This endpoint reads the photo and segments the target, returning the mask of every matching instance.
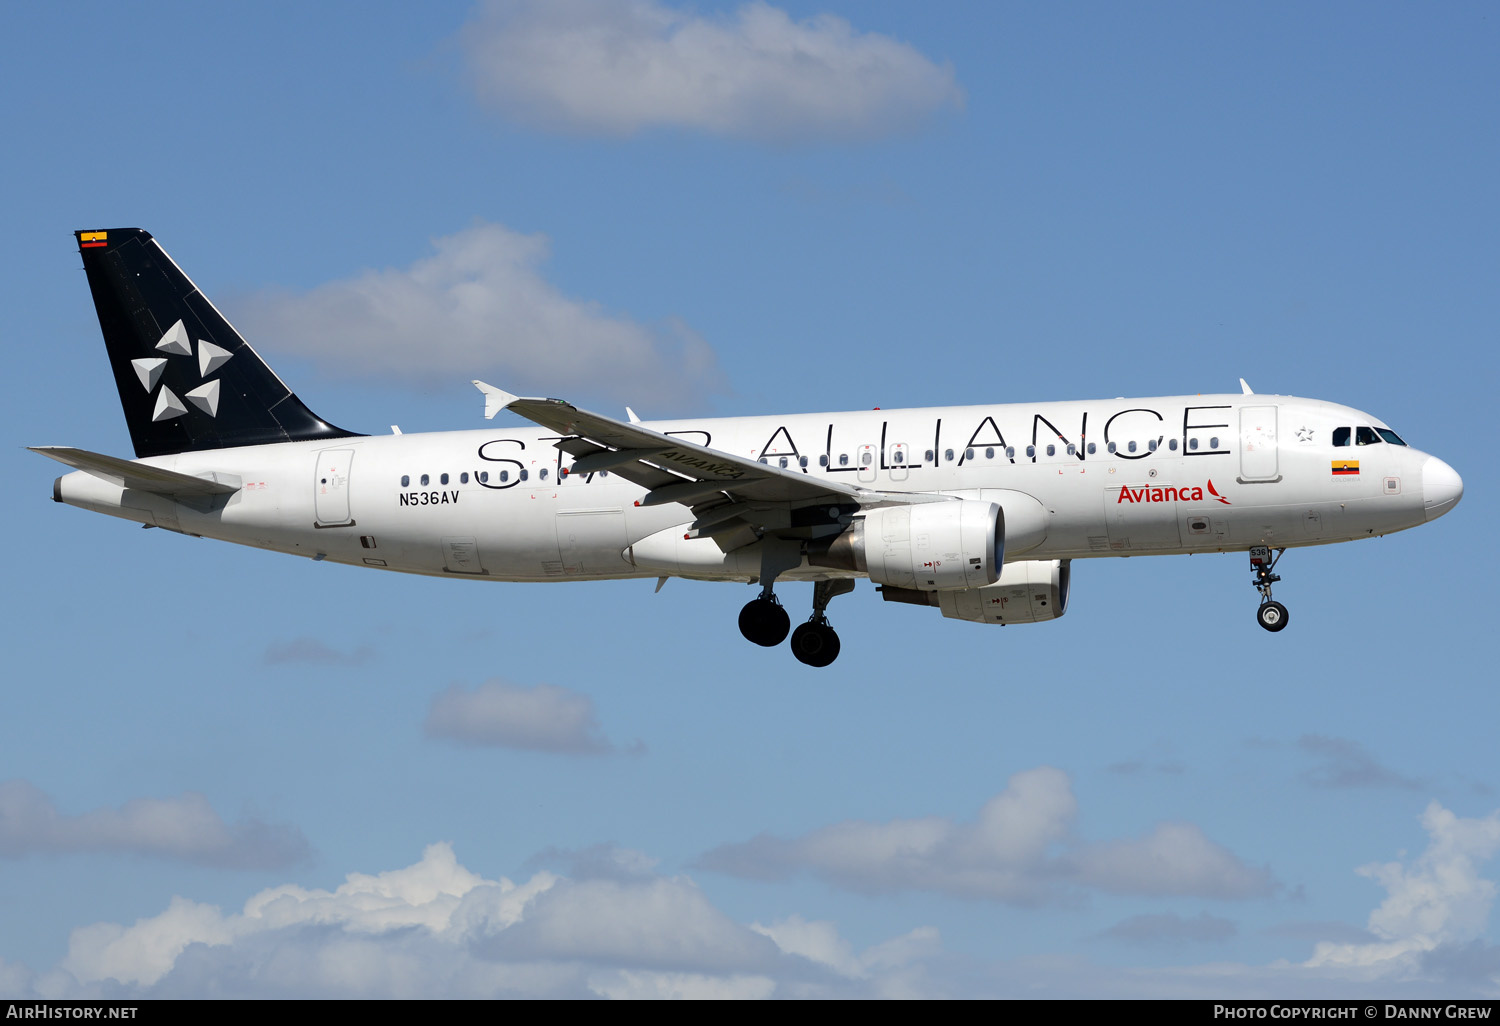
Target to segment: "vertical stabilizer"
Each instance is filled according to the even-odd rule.
[[[305,407],[145,230],[130,228],[75,232],[136,455],[142,457],[189,451],[305,440],[325,440],[356,436],[322,420]]]

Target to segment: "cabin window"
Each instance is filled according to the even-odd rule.
[[[1091,455],[1097,452],[1097,443],[1087,443],[1087,452]]]
[[[779,464],[780,468],[784,469],[788,467],[788,458],[784,456],[779,458]]]
[[[1069,443],[1066,447],[1065,451],[1067,456],[1076,456],[1076,448],[1073,443]]]
[[[527,469],[523,468],[518,472],[518,479],[523,482],[527,480],[529,476],[529,473]]]
[[[829,460],[828,455],[824,454],[819,456],[819,463],[820,467],[827,467],[829,464]]]
[[[951,449],[944,450],[944,457],[945,461],[950,462],[954,461],[955,457],[955,452]]]
[[[1215,436],[1210,438],[1210,448],[1215,450],[1219,448],[1219,440],[1217,436]]]
[[[1014,447],[1012,446],[1006,448],[1005,453],[1007,459],[1014,459],[1016,451]]]
[[[1199,442],[1197,438],[1193,438],[1188,441],[1188,448],[1191,450],[1197,450],[1199,447]]]
[[[1154,439],[1148,441],[1148,451],[1153,452],[1157,451],[1158,445],[1158,440]]]
[[[408,488],[410,484],[410,475],[402,475],[400,482],[402,488]]]
[[[798,458],[799,466],[805,469],[808,465],[808,458],[805,456],[801,456]]]
[[[1171,451],[1176,451],[1178,447],[1178,442],[1176,438],[1169,439],[1168,446]]]
[[[541,468],[539,472],[539,479],[545,481],[548,477],[548,468]]]
[[[1137,442],[1133,440],[1128,442],[1127,448],[1129,452],[1133,453],[1137,451]]]
[[[934,463],[935,452],[932,450],[926,450],[924,456],[924,462],[929,463]]]
[[[560,479],[566,479],[570,474],[570,468],[566,467],[560,467],[558,473]]]
[[[1046,448],[1046,454],[1049,456],[1054,456],[1056,452],[1055,444],[1048,444]]]
[[[1334,429],[1332,437],[1332,444],[1336,447],[1343,447],[1351,445],[1351,428],[1345,426]]]
[[[488,483],[489,475],[488,471],[480,471],[476,476],[477,479],[481,484]],[[503,481],[506,479],[505,472],[501,472],[501,476],[500,480]]]
[[[964,458],[967,460],[973,460],[975,457],[975,451],[972,447],[966,449]]]
[[[847,466],[849,461],[847,454],[840,454],[839,459],[839,466]]]
[[[447,485],[449,482],[449,473],[444,473],[440,475],[440,483],[443,485]]]
[[[600,478],[607,478],[609,475],[609,470],[598,471]]]
[[[1361,426],[1355,429],[1356,433],[1355,444],[1361,446],[1381,443],[1381,439],[1371,427]]]
[[[985,450],[985,459],[993,459],[995,451],[993,447],[987,447]]]
[[[893,462],[897,464],[904,464],[904,452],[898,448],[893,454]]]
[[[764,457],[759,458],[759,462],[764,465],[769,465],[768,459]]]
[[[429,475],[423,473],[420,477],[420,483],[423,487],[429,485]]]
[[[1035,447],[1032,445],[1028,445],[1025,450],[1027,458],[1035,458]]]
[[[1110,454],[1115,454],[1117,451],[1117,444],[1111,441],[1107,445],[1107,452]]]
[[[861,455],[860,463],[865,466],[870,466],[873,461],[873,457],[870,452],[866,452]]]
[[[1401,446],[1406,446],[1406,443],[1394,432],[1388,429],[1382,428],[1375,429],[1381,437],[1388,443]]]
[[[468,472],[461,472],[460,477],[460,484],[467,484],[469,481],[469,476]]]

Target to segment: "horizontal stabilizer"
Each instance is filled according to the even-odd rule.
[[[145,464],[70,447],[29,447],[32,451],[122,487],[169,496],[231,494],[239,490],[239,485],[187,475]]]

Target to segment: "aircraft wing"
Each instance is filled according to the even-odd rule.
[[[575,457],[571,473],[589,473],[606,469],[648,489],[643,506],[675,501],[694,506],[696,496],[704,499],[723,493],[742,501],[802,504],[821,503],[860,503],[861,491],[851,486],[717,450],[578,408],[562,400],[546,398],[521,398],[475,381],[487,397],[487,410],[508,409],[565,437],[557,446]]]
[[[948,500],[949,496],[921,493],[893,493],[861,488],[795,469],[774,466],[746,457],[706,447],[632,423],[583,410],[559,399],[518,397],[477,380],[473,383],[486,395],[486,416],[506,408],[565,437],[556,446],[575,457],[571,473],[590,473],[605,469],[648,489],[641,506],[673,502],[692,507],[705,534],[719,535],[737,522],[770,529],[791,526],[785,513],[812,506],[872,507],[885,505]]]

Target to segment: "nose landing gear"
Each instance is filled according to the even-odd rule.
[[[1278,549],[1273,558],[1269,546],[1257,546],[1250,549],[1249,554],[1252,571],[1255,575],[1253,583],[1262,596],[1256,616],[1261,627],[1270,632],[1278,632],[1286,627],[1289,621],[1289,613],[1284,605],[1272,600],[1272,585],[1281,580],[1280,576],[1273,573],[1274,567],[1284,553],[1286,548]]]

